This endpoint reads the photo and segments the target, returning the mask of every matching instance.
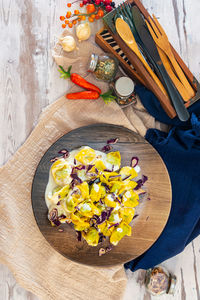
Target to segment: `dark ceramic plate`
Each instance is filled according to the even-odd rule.
[[[41,232],[49,243],[53,247],[64,256],[74,261],[89,265],[107,266],[125,263],[137,257],[146,251],[157,239],[165,226],[170,212],[171,204],[171,186],[169,176],[166,168],[162,160],[156,151],[147,141],[137,134],[126,128],[119,126],[103,124],[96,124],[76,129],[63,136],[54,143],[43,156],[36,170],[32,187],[32,205],[35,218],[38,226]],[[56,156],[59,150],[66,148],[70,151],[83,145],[87,145],[97,150],[101,150],[108,139],[119,137],[119,142],[113,146],[114,150],[121,152],[122,161],[122,165],[130,165],[131,158],[135,156],[139,157],[139,163],[143,174],[147,175],[149,179],[146,184],[150,199],[141,204],[139,215],[133,222],[132,236],[123,238],[115,248],[111,251],[100,257],[98,254],[100,248],[106,246],[108,242],[104,242],[96,247],[91,247],[84,240],[80,242],[77,241],[76,233],[71,224],[63,224],[59,227],[65,230],[59,233],[58,227],[52,227],[47,217],[48,211],[45,202],[44,196],[49,174],[50,160],[52,157]]]

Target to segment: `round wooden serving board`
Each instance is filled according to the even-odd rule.
[[[108,266],[127,262],[137,257],[146,251],[158,238],[165,226],[170,212],[171,204],[171,185],[168,173],[164,163],[154,148],[143,138],[130,130],[120,126],[101,124],[97,124],[79,128],[70,132],[62,137],[50,147],[41,160],[35,173],[32,188],[32,206],[36,221],[40,230],[48,242],[59,252],[71,260],[89,265]],[[44,196],[49,174],[49,170],[51,165],[50,159],[56,156],[59,150],[65,148],[70,151],[83,145],[87,145],[97,150],[101,150],[107,140],[118,137],[119,141],[113,147],[113,151],[120,151],[122,159],[122,166],[129,165],[132,157],[135,156],[139,157],[139,164],[143,174],[148,176],[148,180],[145,184],[149,194],[150,200],[146,200],[141,205],[139,209],[139,216],[133,220],[133,228],[131,237],[125,237],[120,241],[118,245],[101,257],[98,254],[99,248],[107,246],[109,242],[105,242],[95,247],[91,247],[84,240],[78,242],[73,225],[69,224],[63,224],[58,228],[63,228],[64,232],[59,232],[57,227],[52,227],[47,217],[48,213]]]

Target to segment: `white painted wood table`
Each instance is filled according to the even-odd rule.
[[[31,0],[0,0],[0,37],[1,41],[0,60],[0,139],[0,165],[4,164],[26,139],[37,122],[41,110],[54,101],[66,91],[66,82],[59,79],[57,69],[52,59],[50,50],[54,43],[56,36],[60,35],[61,29],[58,17],[63,14],[67,1],[63,0]],[[157,16],[166,30],[171,42],[199,81],[200,63],[200,0],[143,0],[144,5]],[[200,300],[200,236],[188,246],[183,253],[163,263],[169,270],[176,274],[178,281],[175,296],[162,296],[162,299],[191,300]],[[7,267],[2,265],[0,269],[0,300],[34,300],[39,299],[18,285]],[[143,283],[144,271],[138,271],[134,273],[127,272],[129,280],[124,300],[145,300],[154,299],[145,290]]]

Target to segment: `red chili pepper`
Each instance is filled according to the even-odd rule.
[[[84,99],[93,100],[98,99],[100,96],[98,92],[94,91],[80,91],[82,92],[71,93],[67,94],[66,97],[67,99],[74,100]]]
[[[67,71],[66,72],[62,66],[58,66],[60,67],[60,70],[57,70],[61,73],[61,77],[65,79],[70,78],[72,82],[81,87],[87,90],[91,91],[95,91],[99,94],[101,94],[101,90],[98,87],[87,81],[82,77],[79,75],[75,73],[70,74],[70,73],[72,66],[69,67]]]

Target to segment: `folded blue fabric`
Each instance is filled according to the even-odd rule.
[[[177,117],[173,119],[170,119],[165,112],[162,107],[160,103],[153,93],[141,85],[136,85],[135,90],[136,94],[140,97],[142,103],[148,112],[159,121],[166,124],[183,127],[187,127],[190,126],[190,121],[186,122],[181,122]],[[199,116],[200,114],[200,101],[198,101],[195,103],[188,109],[190,113],[194,112],[195,114]]]
[[[138,87],[137,91],[143,104],[149,112],[158,120],[164,123],[173,125],[168,134],[155,129],[149,129],[146,134],[146,138],[158,152],[167,166],[172,186],[172,207],[168,221],[161,235],[151,248],[138,258],[126,264],[125,267],[134,271],[138,269],[147,269],[159,264],[165,260],[180,253],[185,247],[189,243],[200,234],[200,121],[197,116],[200,115],[200,100],[190,108],[190,112],[195,111],[196,114],[192,113],[190,121],[185,123],[180,122],[177,118],[172,120],[164,112],[154,95],[143,87]]]

